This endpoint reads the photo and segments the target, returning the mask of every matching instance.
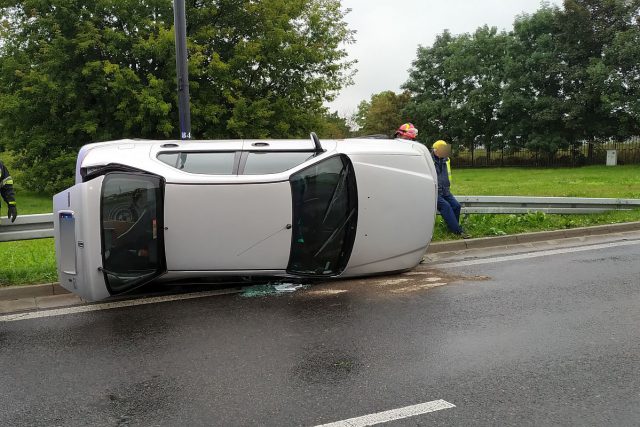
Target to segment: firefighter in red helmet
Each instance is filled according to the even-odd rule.
[[[395,133],[393,138],[405,139],[415,141],[418,134],[418,129],[411,123],[406,123],[401,125]]]

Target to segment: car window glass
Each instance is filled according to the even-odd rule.
[[[161,153],[156,157],[162,162],[183,171],[196,174],[223,175],[229,175],[233,174],[235,152],[187,152],[185,153],[176,152],[172,153]]]
[[[310,158],[314,156],[314,153],[306,152],[249,152],[244,170],[245,175],[269,174],[283,172],[301,164]]]

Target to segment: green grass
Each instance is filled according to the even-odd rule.
[[[613,167],[599,166],[590,166],[579,168],[538,169],[534,168],[493,168],[453,170],[452,191],[455,195],[473,196],[478,195],[499,195],[612,198],[640,198],[640,164]],[[464,229],[474,237],[482,237],[571,228],[635,221],[640,221],[640,210],[587,215],[547,215],[540,213],[534,213],[519,215],[468,215],[463,220]],[[458,237],[448,232],[441,217],[437,218],[433,241],[456,239]]]
[[[44,213],[49,213],[53,211],[52,194],[29,191],[25,190],[21,184],[21,179],[23,175],[14,165],[14,159],[10,152],[1,152],[0,158],[8,168],[14,180],[14,187],[16,194],[16,198],[18,209],[18,213],[22,215]],[[0,201],[3,205],[1,214],[6,216],[6,208],[4,201]]]
[[[57,281],[54,245],[53,238],[35,240],[11,242],[6,242],[0,243],[0,287],[4,286],[28,284],[48,283]]]
[[[18,209],[18,214],[23,215],[45,213],[50,213],[53,211],[52,196],[47,194],[29,192],[18,189],[16,191],[16,198]],[[6,207],[3,202],[3,210],[2,214],[6,216]]]
[[[466,232],[475,237],[486,237],[515,234],[528,232],[556,230],[627,222],[640,221],[640,208],[632,211],[618,211],[602,214],[578,215],[563,215],[545,214],[541,212],[513,215],[488,215],[472,214],[462,218],[462,224]],[[437,217],[433,241],[453,240],[460,238],[449,232],[441,217]]]
[[[52,238],[35,240],[0,243],[0,287],[14,285],[45,283],[57,281],[54,242]],[[0,158],[7,166],[15,182],[14,186],[16,193],[16,198],[19,215],[23,215],[43,213],[49,213],[53,211],[52,198],[51,194],[29,191],[25,190],[21,183],[22,173],[15,167],[11,153],[2,151]],[[1,210],[2,222],[6,221],[7,207],[3,200]]]
[[[611,167],[595,166],[576,168],[547,169],[519,168],[487,169],[454,169],[452,191],[456,195],[501,195],[622,198],[640,198],[640,165]],[[493,236],[526,232],[562,229],[621,222],[640,221],[640,210],[591,215],[546,215],[539,213],[516,215],[468,215],[463,221],[464,228],[475,237]],[[51,282],[57,280],[56,274],[53,239],[44,239],[31,241],[0,243],[0,286]],[[51,195],[26,192],[19,186],[20,173],[11,172],[17,177],[17,197],[20,214],[52,212]],[[439,215],[434,232],[434,242],[458,238],[448,232]]]
[[[498,195],[531,196],[582,197],[607,198],[640,198],[640,165],[629,165],[612,167],[600,166],[592,166],[577,168],[567,168],[547,169],[525,168],[456,169],[453,164],[452,192],[456,195]]]

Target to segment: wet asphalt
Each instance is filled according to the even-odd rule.
[[[439,399],[453,403],[457,407],[387,424],[395,426],[442,425],[639,425],[640,415],[640,243],[628,246],[447,269],[429,263],[406,275],[317,285],[297,293],[253,298],[230,295],[12,322],[0,322],[0,425],[76,425],[123,426],[172,425],[261,426],[311,426]]]

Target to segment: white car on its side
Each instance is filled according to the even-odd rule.
[[[419,263],[431,240],[436,213],[437,179],[429,151],[422,144],[401,140],[357,139],[319,141],[313,133],[309,140],[252,140],[172,141],[122,140],[85,145],[79,152],[76,170],[76,185],[54,196],[55,239],[59,280],[64,287],[87,300],[97,300],[129,291],[151,281],[169,282],[224,277],[276,277],[294,279],[344,278],[408,270]]]

